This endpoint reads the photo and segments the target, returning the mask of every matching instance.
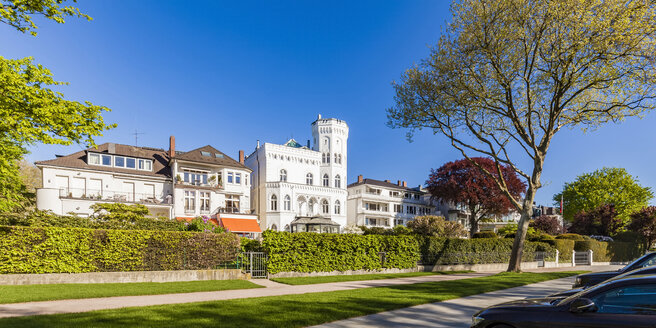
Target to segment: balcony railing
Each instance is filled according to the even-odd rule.
[[[172,197],[168,198],[162,194],[125,192],[123,191],[98,190],[81,188],[59,188],[59,198],[82,199],[113,202],[139,203],[144,204],[161,204],[168,205],[172,203]]]

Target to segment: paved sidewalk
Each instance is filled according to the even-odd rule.
[[[198,302],[235,299],[258,297],[311,293],[397,285],[421,283],[426,282],[454,280],[488,276],[495,273],[468,273],[464,274],[422,276],[405,278],[329,283],[309,285],[298,285],[294,286],[281,284],[266,280],[250,280],[268,288],[261,288],[175,294],[136,296],[127,296],[100,298],[35,302],[8,304],[0,304],[0,318],[35,315],[85,312],[97,310],[144,306]]]
[[[570,289],[575,277],[569,277],[544,282],[476,295],[440,302],[426,304],[349,319],[333,322],[313,327],[327,328],[400,327],[470,327],[472,314],[485,307],[495,304],[530,297],[539,297],[548,295],[557,291]]]

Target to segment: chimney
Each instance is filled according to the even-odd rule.
[[[397,184],[398,186],[402,186],[402,181],[401,180],[397,180]]]
[[[256,149],[259,149],[260,147],[260,140],[257,140],[257,144]]]
[[[169,144],[169,157],[171,158],[175,157],[175,138],[172,134],[170,137]]]
[[[358,183],[362,183],[363,181],[363,175],[358,175]]]
[[[244,164],[244,152],[243,150],[239,150],[239,162],[242,164]]]
[[[407,182],[405,181],[401,182],[404,183],[402,185],[403,187],[407,187]]]
[[[389,180],[384,180],[385,182],[390,183],[392,182]]]
[[[108,153],[113,154],[117,153],[116,152],[116,145],[113,143],[108,143]]]
[[[318,119],[319,121],[322,117],[321,114],[318,114]]]

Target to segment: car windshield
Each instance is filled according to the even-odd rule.
[[[603,282],[587,289],[585,289],[579,292],[569,296],[563,299],[559,302],[558,301],[558,305],[563,305],[568,303],[584,295],[594,291],[604,286],[610,282],[610,279],[609,281]]]
[[[623,268],[619,271],[625,272],[647,266],[654,265],[656,260],[656,252],[651,252],[653,253],[646,254],[627,265]]]

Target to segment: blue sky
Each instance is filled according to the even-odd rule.
[[[179,151],[210,144],[234,157],[241,148],[250,154],[257,141],[281,143],[292,137],[303,143],[311,137],[310,123],[319,115],[344,119],[350,125],[348,181],[353,182],[359,174],[375,179],[407,180],[410,187],[423,184],[430,170],[460,157],[444,137],[422,131],[410,144],[405,138],[406,131],[387,128],[385,109],[393,105],[392,81],[398,79],[404,70],[428,55],[450,15],[448,1],[249,1],[217,1],[111,0],[81,0],[77,5],[95,19],[90,22],[72,18],[64,25],[41,21],[38,37],[21,34],[4,25],[0,27],[1,56],[12,58],[31,56],[52,71],[57,80],[71,82],[63,90],[69,99],[90,101],[113,109],[104,118],[119,125],[96,141],[134,144],[134,130],[145,133],[139,136],[139,145],[168,148],[168,135],[175,135]],[[547,158],[543,179],[545,186],[538,192],[537,202],[550,205],[552,195],[578,175],[605,166],[624,167],[645,186],[656,187],[655,159],[655,114],[649,114],[643,119],[630,119],[620,125],[608,125],[585,134],[577,130],[562,131],[555,138]],[[68,146],[36,145],[28,158],[33,161],[53,158],[55,154],[69,154],[84,147],[78,145]]]

